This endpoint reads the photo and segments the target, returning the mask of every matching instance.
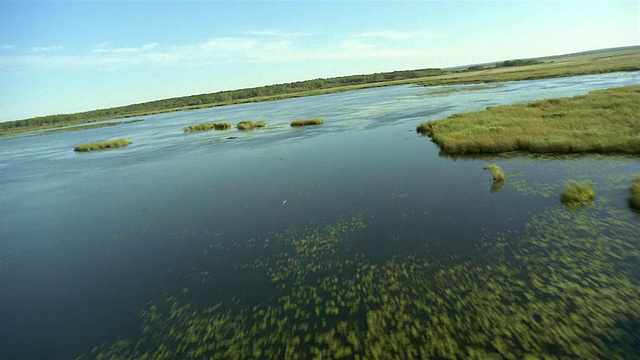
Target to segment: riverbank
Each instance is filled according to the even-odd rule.
[[[445,154],[465,154],[500,153],[514,151],[521,151],[533,153],[620,153],[635,154],[640,153],[640,120],[638,116],[640,112],[640,86],[628,86],[617,88],[593,91],[586,95],[568,98],[542,100],[530,103],[487,108],[483,111],[452,115],[446,119],[422,123],[417,128],[418,132],[431,138]]]

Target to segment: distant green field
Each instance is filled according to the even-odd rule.
[[[569,98],[543,100],[530,103],[492,107],[483,111],[453,115],[446,119],[422,123],[417,128],[418,132],[428,136],[440,147],[443,153],[454,154],[500,153],[514,151],[522,151],[536,153],[640,153],[640,86],[629,86],[603,90],[593,91],[586,95]]]

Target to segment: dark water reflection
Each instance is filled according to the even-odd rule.
[[[574,157],[557,160],[526,158],[455,159],[440,157],[436,146],[414,133],[417,123],[495,105],[586,93],[590,90],[640,83],[640,72],[509,83],[493,89],[424,96],[425,89],[406,86],[373,89],[322,96],[150,116],[140,123],[44,136],[0,139],[0,358],[15,359],[52,359],[73,357],[101,343],[136,334],[139,311],[150,301],[160,301],[171,294],[192,291],[195,304],[242,294],[265,299],[270,291],[263,277],[228,271],[228,267],[277,250],[236,245],[251,239],[263,243],[279,231],[307,226],[322,227],[353,216],[361,216],[368,227],[352,236],[350,251],[383,261],[392,254],[411,253],[437,259],[473,255],[483,234],[522,230],[533,215],[551,207],[560,207],[557,196],[566,179],[585,178],[604,186],[614,174],[626,175],[640,172],[640,165],[635,157]],[[233,123],[249,119],[266,121],[273,130],[182,133],[182,126],[204,122],[229,121]],[[120,136],[134,142],[127,148],[81,154],[73,153],[73,145]],[[489,173],[481,168],[488,162],[498,162],[510,179],[502,189],[492,188]],[[624,210],[625,189],[622,180],[618,187],[607,187],[603,199]],[[287,127],[292,119],[322,116],[325,125],[298,129]],[[216,283],[216,290],[197,288],[204,280]],[[211,258],[212,251],[227,249],[223,256]],[[205,268],[211,274],[207,280],[201,277]],[[631,215],[629,227],[639,227]]]

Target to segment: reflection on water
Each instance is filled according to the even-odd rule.
[[[638,72],[512,83],[490,89],[419,97],[426,89],[404,86],[150,116],[140,123],[36,137],[5,138],[0,141],[0,293],[4,294],[0,307],[0,347],[8,359],[63,358],[101,353],[139,357],[148,352],[155,358],[215,357],[286,357],[294,352],[331,358],[351,354],[397,356],[486,357],[524,358],[527,354],[607,358],[636,356],[639,309],[639,218],[626,208],[629,185],[640,167],[635,157],[514,157],[454,159],[439,157],[437,147],[414,133],[417,123],[491,105],[584,93],[591,89],[640,83]],[[595,206],[581,211],[565,211],[558,198],[567,179],[590,180],[596,190]],[[183,133],[181,128],[195,123],[244,120],[265,121],[273,130]],[[71,150],[76,144],[124,136],[134,143],[126,148],[78,155]],[[482,166],[496,162],[508,176],[502,189],[493,189],[490,175]],[[291,119],[323,116],[322,126],[294,129],[287,127]]]

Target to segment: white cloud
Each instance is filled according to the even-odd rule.
[[[326,41],[321,45],[292,38],[246,37],[228,37],[214,38],[198,43],[175,46],[162,46],[157,43],[151,42],[134,47],[118,47],[108,42],[99,44],[87,53],[79,55],[68,55],[44,53],[37,53],[18,56],[0,56],[0,66],[18,68],[36,68],[47,69],[64,67],[68,69],[75,68],[84,68],[113,69],[126,66],[197,66],[223,64],[282,63],[301,61],[346,60],[405,58],[411,57],[424,59],[431,55],[424,46],[407,45],[401,42],[378,41],[381,33],[387,38],[407,38],[408,33],[386,32],[366,33],[355,36],[332,37],[333,41]]]
[[[275,30],[266,29],[262,30],[251,30],[243,31],[242,34],[247,35],[253,36],[276,37],[298,37],[302,36],[309,35],[309,33],[295,32],[286,32]]]
[[[16,49],[17,47],[16,45],[10,44],[6,44],[4,45],[0,45],[0,51],[4,51]]]
[[[60,50],[64,49],[64,46],[59,45],[57,46],[52,46],[32,47],[29,49],[33,52],[48,52],[53,51]]]
[[[384,31],[380,31],[366,32],[354,34],[350,37],[357,38],[376,38],[388,40],[400,40],[419,39],[423,40],[430,39],[439,39],[446,38],[446,36],[442,34],[438,34],[424,31],[404,32],[392,30],[388,30]]]

